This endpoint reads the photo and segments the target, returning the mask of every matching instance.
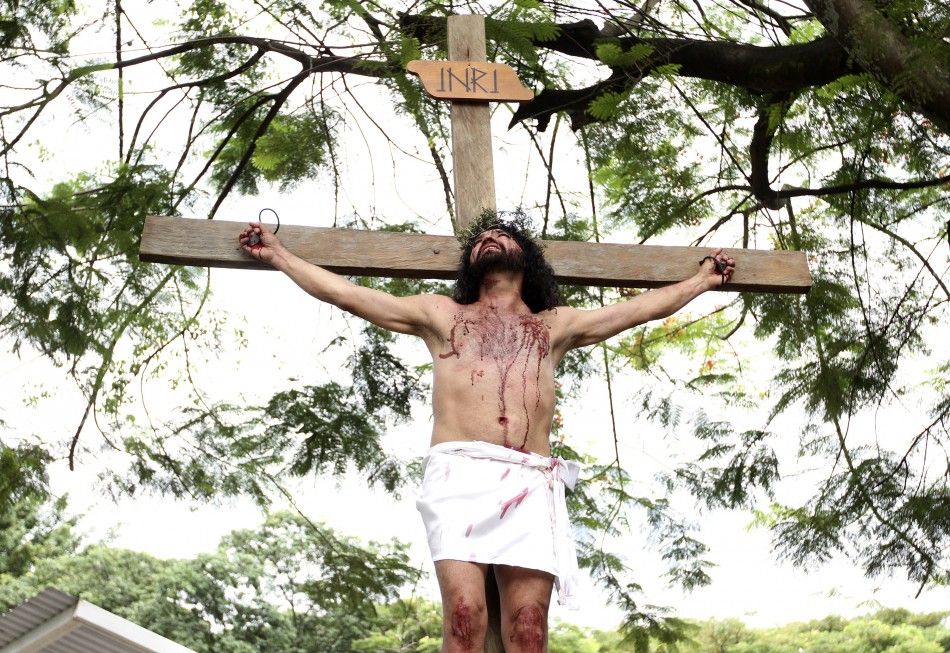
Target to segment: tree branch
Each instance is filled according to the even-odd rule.
[[[598,45],[616,44],[625,52],[635,47],[648,46],[650,55],[631,64],[614,66],[610,77],[594,85],[578,90],[543,89],[530,104],[521,106],[513,119],[513,124],[529,118],[539,119],[539,125],[545,125],[554,111],[566,111],[571,117],[575,129],[593,118],[582,118],[591,102],[604,91],[618,91],[630,88],[646,75],[661,66],[676,65],[680,76],[715,81],[742,88],[753,94],[787,95],[808,87],[824,85],[842,76],[860,71],[850,62],[847,51],[834,39],[826,36],[804,44],[763,46],[685,38],[642,38],[632,34],[619,38],[609,36],[591,20],[559,24],[557,36],[549,40],[534,40],[534,46],[570,56],[597,60]],[[445,17],[402,14],[400,18],[400,29],[427,45],[437,45],[445,41]],[[488,19],[486,27],[490,31],[492,20]]]
[[[841,44],[863,69],[906,102],[920,111],[945,132],[950,133],[950,71],[947,63],[950,59],[950,46],[938,38],[915,37],[917,42],[912,42],[883,14],[865,0],[806,0],[807,6],[813,11],[827,31]]]
[[[219,193],[217,198],[209,213],[209,219],[213,217],[224,200],[231,190],[246,167],[254,153],[258,141],[264,134],[289,96],[309,75],[310,71],[305,68],[293,78],[284,89],[274,96],[272,105],[252,136],[247,148]]]
[[[872,189],[893,190],[911,190],[941,185],[950,184],[950,174],[942,177],[908,181],[897,181],[881,178],[875,178],[860,180],[851,183],[812,189],[808,188],[788,188],[778,191],[774,191],[776,198],[788,198],[802,196],[820,196]]]
[[[45,90],[49,83],[44,86],[42,95],[22,104],[0,111],[0,117],[35,107],[36,111],[25,123],[19,133],[0,150],[0,156],[11,150],[27,132],[48,104],[57,97],[75,81],[90,74],[112,70],[121,70],[128,67],[159,60],[202,48],[220,45],[246,45],[255,47],[264,52],[272,52],[284,55],[298,62],[310,73],[346,73],[379,78],[400,69],[394,64],[375,60],[372,66],[367,66],[365,58],[357,56],[339,56],[326,53],[319,56],[313,56],[279,41],[257,37],[241,36],[219,36],[191,40],[184,43],[137,57],[111,63],[91,64],[75,68],[59,81],[51,91]]]
[[[265,54],[265,50],[258,48],[249,59],[239,66],[229,71],[199,80],[179,83],[163,88],[142,112],[138,120],[129,146],[130,156],[136,142],[138,135],[146,117],[153,107],[172,90],[197,87],[222,81],[235,77],[252,68]]]
[[[780,210],[787,200],[783,200],[770,186],[768,167],[770,148],[774,133],[774,127],[770,129],[771,104],[760,109],[758,118],[754,126],[750,147],[750,183],[753,194],[763,207],[770,210]]]

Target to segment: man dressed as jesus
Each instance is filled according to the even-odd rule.
[[[422,514],[442,596],[443,614],[443,651],[482,651],[487,625],[485,579],[491,568],[495,574],[500,600],[502,637],[507,652],[547,651],[547,614],[553,586],[557,584],[560,602],[571,604],[577,572],[576,554],[567,519],[564,489],[573,487],[578,471],[576,463],[551,457],[549,438],[555,406],[555,369],[568,350],[600,342],[636,325],[671,315],[701,293],[727,282],[734,272],[734,261],[719,250],[704,259],[693,277],[593,311],[562,306],[554,274],[538,246],[519,222],[486,215],[463,243],[459,274],[453,298],[440,295],[396,296],[354,284],[289,252],[274,234],[254,222],[238,238],[247,253],[283,272],[310,295],[389,330],[421,337],[433,359],[433,429],[418,506]]]

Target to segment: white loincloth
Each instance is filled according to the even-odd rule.
[[[425,460],[425,469],[421,492],[416,504],[425,524],[430,550],[434,561],[446,559],[515,566],[543,571],[554,575],[560,604],[576,609],[577,558],[566,507],[565,487],[573,489],[580,469],[579,463],[519,451],[480,441],[459,441],[438,444],[431,447]]]

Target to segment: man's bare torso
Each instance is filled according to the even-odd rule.
[[[585,311],[564,307],[532,313],[524,299],[524,250],[512,234],[497,226],[485,230],[472,241],[468,262],[482,268],[476,302],[463,305],[439,294],[396,297],[374,289],[357,286],[339,276],[300,259],[284,248],[276,237],[254,222],[238,236],[245,251],[285,272],[308,293],[388,330],[420,336],[427,343],[434,365],[432,444],[462,440],[480,440],[545,455],[549,455],[549,434],[554,412],[554,370],[568,349],[601,342],[638,324],[669,315],[703,292],[728,280],[734,269],[734,261],[719,250],[702,260],[700,270],[692,277],[625,302]],[[539,296],[532,285],[531,300],[534,306],[551,306],[552,295]]]
[[[433,357],[434,377],[432,401],[434,420],[432,443],[463,440],[480,440],[549,456],[549,437],[555,403],[554,370],[564,353],[559,339],[557,310],[533,314],[524,305],[513,310],[502,308],[489,302],[461,305],[445,297],[432,296],[430,308],[430,329],[424,337]]]

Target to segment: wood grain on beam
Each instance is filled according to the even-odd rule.
[[[463,231],[486,209],[495,210],[496,206],[489,105],[483,103],[452,101],[451,108],[452,152],[456,219],[455,228],[457,233]],[[447,33],[447,52],[449,60],[481,62],[486,61],[486,49],[484,16],[474,15],[448,16]]]
[[[302,258],[340,274],[368,276],[442,279],[455,278],[460,252],[455,237],[285,225],[280,228],[279,236],[286,247]],[[712,252],[712,248],[632,245],[567,241],[542,241],[559,283],[625,287],[658,287],[679,281],[695,273],[699,259]],[[194,266],[251,269],[273,269],[243,252],[238,243],[238,235],[247,225],[243,222],[193,220],[171,217],[149,216],[144,226],[139,256],[143,261]],[[737,262],[736,274],[724,290],[781,293],[805,293],[811,287],[812,281],[804,252],[725,249]]]

